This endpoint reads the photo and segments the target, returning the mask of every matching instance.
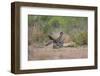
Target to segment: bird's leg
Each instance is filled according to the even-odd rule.
[[[53,41],[49,41],[45,46],[47,46],[53,43]]]

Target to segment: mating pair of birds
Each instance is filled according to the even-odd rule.
[[[48,36],[51,41],[46,44],[46,46],[51,45],[49,44],[53,44],[53,48],[59,48],[63,47],[64,41],[62,38],[63,34],[63,32],[60,32],[60,33],[59,37],[55,39],[50,35],[48,35]]]

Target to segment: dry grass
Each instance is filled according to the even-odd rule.
[[[47,60],[60,59],[73,59],[86,58],[88,57],[88,51],[87,47],[68,47],[64,48],[54,49],[51,47],[37,48],[32,47],[34,46],[29,46],[29,52],[28,59],[31,60]]]

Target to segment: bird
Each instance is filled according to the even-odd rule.
[[[48,36],[51,41],[46,44],[46,46],[47,46],[53,43],[53,48],[59,48],[63,47],[64,41],[62,38],[63,34],[63,32],[60,32],[60,33],[59,37],[55,39],[50,35],[48,35]]]

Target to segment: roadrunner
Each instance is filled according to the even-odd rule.
[[[53,43],[53,48],[59,48],[63,47],[64,41],[62,38],[63,34],[63,32],[60,32],[60,36],[56,39],[55,40],[52,36],[48,35],[48,36],[51,41],[46,44],[46,46],[47,46]]]

